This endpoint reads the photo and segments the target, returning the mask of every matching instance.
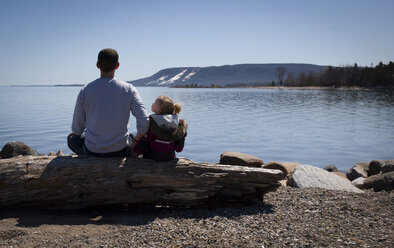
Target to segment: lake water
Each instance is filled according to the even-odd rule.
[[[394,159],[394,93],[381,91],[340,91],[318,90],[250,89],[187,89],[140,87],[139,92],[148,109],[158,95],[167,95],[183,105],[181,116],[189,122],[188,134],[184,151],[178,155],[200,162],[218,162],[221,153],[227,151],[235,151],[247,153],[260,157],[266,162],[273,161],[292,161],[322,167],[334,163],[340,170],[346,170],[357,162],[378,159]],[[60,148],[66,153],[71,153],[66,144],[66,137],[70,130],[74,106],[80,87],[0,87],[0,147],[10,141],[23,141],[41,153],[57,152]],[[131,116],[129,132],[135,132],[135,119]]]

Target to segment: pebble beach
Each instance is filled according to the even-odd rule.
[[[316,188],[302,188],[280,187],[277,191],[265,194],[263,203],[246,207],[224,208],[169,208],[165,207],[139,208],[126,207],[107,209],[89,209],[77,211],[52,211],[27,209],[13,210],[4,210],[0,212],[0,247],[394,247],[394,192],[380,192],[366,191],[362,194]]]

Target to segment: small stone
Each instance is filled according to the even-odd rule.
[[[287,186],[287,180],[280,180],[279,182],[281,185],[282,186]]]
[[[349,180],[343,172],[338,171],[335,171],[331,172],[331,173],[339,176],[346,179],[347,180]]]
[[[375,192],[376,191],[380,191],[384,190],[389,191],[394,189],[394,171],[392,172],[374,175],[367,178],[366,179],[364,183],[364,187],[369,188],[373,188]]]
[[[5,145],[4,146],[0,152],[0,157],[5,158],[11,158],[20,155],[26,156],[27,155],[35,155],[35,151],[29,146],[24,143],[24,142],[19,141],[17,142],[9,142]]]
[[[369,164],[371,164],[368,162],[360,162],[356,164],[352,167],[352,168],[348,170],[346,175],[349,180],[352,181],[360,177],[364,177],[364,178],[368,177]]]
[[[53,152],[51,152],[47,155],[50,156],[54,156],[57,155]]]
[[[338,172],[338,170],[336,166],[334,165],[328,165],[323,169],[330,172]]]
[[[374,160],[370,162],[369,167],[369,174],[371,175],[375,175],[380,173],[382,167],[385,162],[386,161],[380,160]]]
[[[367,178],[361,177],[360,177],[356,179],[351,182],[352,184],[353,185],[358,188],[363,189],[361,188],[365,188],[364,183],[366,179]]]
[[[225,152],[220,155],[220,164],[233,165],[245,166],[254,167],[261,167],[262,164],[263,166],[263,160],[255,156],[248,154],[237,152]]]
[[[281,170],[284,176],[286,176],[288,173],[286,169],[280,162],[273,161],[263,165],[262,167],[266,169],[272,169]]]
[[[275,169],[280,170],[283,172],[284,176],[289,177],[295,169],[296,168],[301,164],[297,163],[287,162],[282,163],[274,161],[268,163],[263,165],[262,167],[266,169]]]
[[[381,170],[382,173],[386,173],[394,171],[394,158],[393,160],[389,160],[385,161],[385,162],[382,167]]]
[[[56,156],[64,156],[65,155],[63,151],[60,149],[56,154]]]

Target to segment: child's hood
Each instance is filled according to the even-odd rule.
[[[187,134],[187,124],[185,120],[180,120],[178,115],[173,115],[167,114],[169,115],[151,115],[150,118],[150,125],[149,130],[156,135],[161,138],[167,140],[179,140],[184,138]]]
[[[178,128],[179,122],[179,116],[176,114],[170,115],[172,114],[160,115],[155,114],[150,116],[152,117],[152,118],[159,127],[169,131],[172,131]]]

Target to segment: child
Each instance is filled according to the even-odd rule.
[[[139,140],[135,140],[136,144],[133,150],[137,154],[143,154],[143,158],[148,158],[159,161],[167,161],[175,158],[175,151],[180,152],[183,150],[185,138],[187,134],[187,124],[185,120],[181,120],[178,115],[181,110],[181,105],[173,103],[172,99],[166,96],[159,96],[152,105],[151,109],[155,114],[149,115],[149,129],[146,135]]]

